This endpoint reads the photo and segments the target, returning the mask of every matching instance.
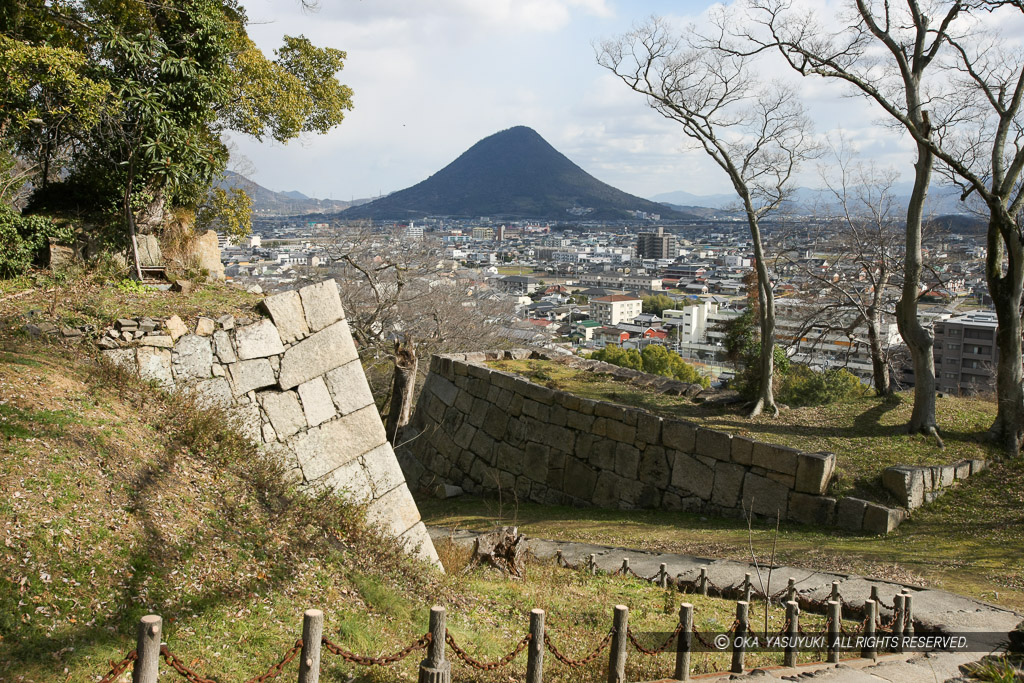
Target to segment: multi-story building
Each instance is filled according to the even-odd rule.
[[[690,343],[699,343],[704,342],[708,327],[708,319],[718,313],[718,304],[705,300],[694,305],[679,309],[666,309],[662,312],[665,328],[674,328],[670,335],[671,339],[681,342]]]
[[[613,327],[622,322],[632,321],[637,316],[642,313],[642,299],[627,295],[613,295],[591,299],[591,316],[604,326]]]
[[[646,258],[655,259],[674,259],[678,254],[678,247],[675,235],[664,233],[664,228],[658,227],[655,233],[644,232],[639,233],[637,244],[637,257],[642,259]]]
[[[955,317],[936,323],[933,327],[935,341],[933,350],[937,390],[950,394],[967,395],[992,392],[995,387],[995,371],[998,360],[998,351],[995,341],[995,334],[998,323],[994,312],[975,312]]]

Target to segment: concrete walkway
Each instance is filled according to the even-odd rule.
[[[929,632],[951,633],[974,632],[1004,634],[1013,629],[1024,617],[1012,611],[952,593],[857,576],[781,566],[773,568],[771,594],[785,588],[789,577],[794,578],[799,596],[817,601],[829,599],[833,582],[839,582],[839,590],[845,603],[856,609],[862,608],[873,587],[877,587],[882,601],[891,604],[894,595],[909,587],[913,595],[914,620]],[[750,572],[756,585],[756,571],[752,564],[678,554],[649,552],[582,543],[575,543],[532,538],[526,540],[527,548],[539,559],[554,558],[558,549],[570,564],[583,564],[594,553],[598,570],[612,573],[620,568],[624,558],[628,558],[630,568],[641,576],[654,576],[664,562],[669,576],[687,581],[696,579],[702,567],[706,569],[710,584],[722,589],[740,589],[746,573]],[[985,653],[962,653],[939,652],[925,654],[885,655],[876,664],[866,660],[850,660],[835,666],[817,665],[754,671],[741,676],[701,676],[699,680],[809,680],[848,683],[888,681],[945,681],[960,676],[959,665],[980,659]],[[434,541],[450,538],[461,544],[472,544],[478,532],[427,527]],[[882,618],[892,613],[883,607]]]

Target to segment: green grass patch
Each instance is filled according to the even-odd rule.
[[[887,467],[898,465],[941,465],[976,458],[987,459],[998,456],[998,451],[985,440],[984,434],[994,419],[996,408],[994,403],[977,399],[945,397],[937,399],[936,413],[945,448],[941,448],[928,436],[907,434],[905,428],[912,411],[912,395],[904,393],[885,398],[870,396],[813,407],[785,409],[776,417],[762,415],[752,419],[747,417],[738,406],[713,406],[683,397],[669,396],[648,388],[613,379],[610,375],[574,369],[557,361],[535,360],[489,362],[491,367],[520,375],[539,384],[587,398],[636,407],[664,417],[686,420],[714,429],[753,439],[813,452],[825,451],[836,453],[837,473],[829,493],[836,496],[851,495],[881,502],[893,502],[881,485],[881,473]]]

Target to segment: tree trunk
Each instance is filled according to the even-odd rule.
[[[934,340],[930,331],[921,325],[918,315],[918,300],[920,293],[920,280],[923,262],[922,249],[922,229],[923,213],[933,161],[933,154],[926,145],[918,144],[918,159],[915,165],[915,180],[907,210],[906,227],[906,246],[904,279],[901,298],[897,305],[897,322],[901,335],[911,354],[915,376],[913,412],[908,427],[909,433],[923,433],[938,437],[935,409],[936,381],[934,371],[933,345]]]
[[[892,393],[888,367],[882,345],[880,329],[881,325],[880,316],[877,306],[873,304],[868,310],[866,321],[868,331],[869,349],[872,365],[873,384],[877,396],[885,396]]]
[[[758,220],[748,209],[748,217],[755,254],[758,286],[759,319],[761,338],[761,345],[759,359],[760,372],[758,396],[749,416],[754,417],[766,411],[774,415],[778,415],[778,409],[774,400],[773,385],[774,363],[774,335],[775,319],[774,298],[768,269],[764,256]]]
[[[405,342],[395,342],[395,366],[390,406],[386,430],[387,437],[392,446],[396,445],[397,436],[400,430],[409,423],[411,416],[418,363],[414,345],[410,339]]]
[[[989,229],[989,239],[986,269],[989,291],[992,297],[998,321],[995,341],[998,349],[998,360],[996,374],[996,386],[998,406],[996,418],[989,431],[990,437],[1000,443],[1009,457],[1019,456],[1024,435],[1024,384],[1022,380],[1022,335],[1021,304],[1024,293],[1024,244],[1017,236],[1017,225],[1004,210],[992,213]],[[1006,247],[1006,269],[1003,275],[1003,250],[1000,243]],[[1009,235],[1011,239],[1003,240],[1002,235]]]
[[[125,218],[129,231],[130,245],[135,275],[140,282],[143,280],[138,249],[138,245],[136,228],[134,215],[131,208],[132,174],[132,167],[129,165],[129,176],[126,185],[123,201],[123,207]]]

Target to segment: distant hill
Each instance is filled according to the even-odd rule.
[[[664,218],[686,218],[691,217],[667,206],[625,193],[591,176],[555,149],[533,130],[522,125],[499,132],[479,141],[450,164],[422,182],[364,205],[348,209],[340,217],[344,219],[409,219],[430,215],[469,217],[481,216],[562,220],[585,219],[607,220],[632,218],[631,210],[659,214]]]
[[[227,171],[225,179],[217,184],[224,188],[239,188],[245,191],[253,201],[253,210],[256,215],[276,215],[283,216],[319,213],[335,213],[368,200],[358,200],[351,202],[310,198],[299,191],[279,192],[272,191],[237,173]]]

